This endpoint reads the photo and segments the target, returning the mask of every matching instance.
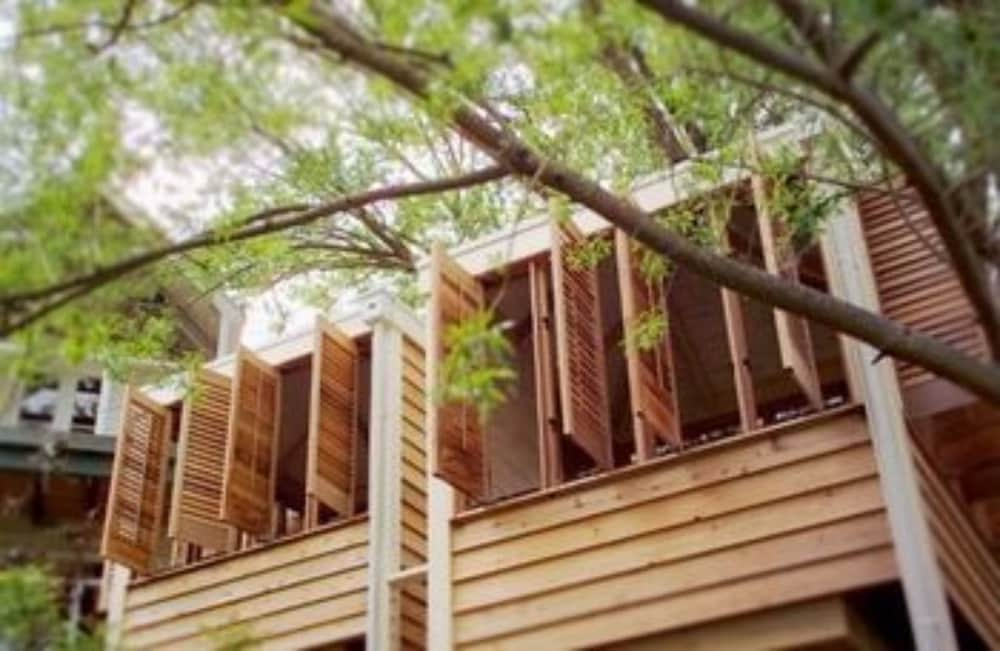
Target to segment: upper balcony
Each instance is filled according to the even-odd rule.
[[[792,605],[819,601],[825,628],[794,644],[853,640],[858,596],[898,591],[894,543],[888,527],[876,453],[861,404],[866,398],[856,347],[826,328],[737,295],[680,268],[654,278],[643,270],[643,251],[624,234],[585,216],[563,222],[540,220],[488,241],[453,251],[435,250],[428,274],[432,293],[427,376],[440,384],[430,395],[448,395],[441,371],[461,344],[456,326],[475,314],[488,313],[513,350],[508,400],[485,416],[474,402],[457,399],[428,404],[431,472],[458,491],[457,506],[440,553],[451,559],[430,589],[447,591],[452,609],[445,636],[459,648],[532,648],[613,645],[647,637],[648,649],[699,637],[701,633],[745,630],[743,616],[793,617]],[[995,624],[1000,608],[976,605],[1000,603],[1000,570],[924,450],[911,446],[921,465],[919,478],[949,597],[982,640],[1000,640]],[[826,292],[844,281],[829,240],[792,252],[754,191],[737,188],[720,227],[730,255]],[[643,329],[650,312],[665,315],[665,329]],[[917,302],[925,305],[952,299],[945,291]],[[486,263],[494,253],[508,254],[502,269]],[[939,403],[928,411],[940,414],[955,405]]]

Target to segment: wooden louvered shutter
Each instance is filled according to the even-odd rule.
[[[623,321],[625,332],[626,361],[637,456],[642,460],[652,457],[655,439],[680,447],[681,441],[670,338],[666,333],[655,349],[639,350],[631,330],[642,314],[654,309],[663,311],[667,308],[662,285],[653,286],[642,276],[634,249],[635,245],[623,231],[617,230],[615,236]]]
[[[428,434],[432,437],[430,462],[432,473],[474,499],[481,501],[487,497],[488,483],[485,461],[485,438],[476,407],[470,403],[456,401],[438,402],[437,406],[428,411]],[[427,372],[433,387],[438,385],[442,360],[447,356],[446,335],[449,327],[461,322],[484,308],[484,295],[480,283],[449,257],[441,243],[435,243],[432,250],[431,275],[430,331]],[[437,401],[436,392],[431,392]]]
[[[223,482],[222,474],[225,463],[229,420],[231,409],[231,382],[228,377],[208,369],[200,369],[196,377],[193,394],[184,401],[175,473],[174,490],[169,535],[177,540],[217,551],[228,551],[236,545],[236,531],[232,526],[220,520]]]
[[[139,573],[146,573],[150,571],[160,532],[161,518],[165,498],[167,466],[170,449],[171,418],[168,410],[148,398],[138,391],[130,388],[125,397],[122,422],[117,441],[101,551],[105,558],[122,564]]]
[[[572,222],[553,220],[551,261],[554,287],[556,348],[563,432],[601,468],[612,468],[610,420],[597,270],[593,268],[578,268],[570,260],[573,249],[584,243],[584,237]]]
[[[357,421],[357,388],[358,352],[354,340],[320,317],[317,321],[315,346],[313,353],[306,485],[307,515],[310,527],[316,525],[318,504],[322,504],[341,515],[351,513]]]
[[[806,319],[777,308],[773,310],[781,364],[795,379],[812,407],[816,409],[822,409],[823,401],[818,370],[809,325]],[[755,175],[752,179],[754,200],[762,250],[767,271],[793,282],[798,282],[797,259],[791,250],[779,243],[776,231],[779,225],[775,223],[770,213],[765,180]]]
[[[905,187],[896,193],[870,192],[859,195],[858,206],[882,313],[889,318],[907,327],[933,337],[973,357],[988,359],[987,345],[974,311],[946,257],[937,232],[916,191]],[[908,412],[913,417],[971,401],[972,397],[916,365],[897,361],[897,369]]]
[[[226,460],[223,482],[222,518],[245,532],[261,535],[267,535],[272,529],[272,513],[277,451],[277,434],[280,393],[280,377],[275,370],[247,350],[240,348],[236,358],[236,371],[232,389],[232,401],[227,440]]]

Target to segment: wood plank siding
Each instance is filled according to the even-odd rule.
[[[268,649],[299,649],[353,638],[364,634],[367,590],[368,518],[360,516],[278,542],[210,560],[133,584],[127,592],[123,639],[128,649],[213,649],[232,639],[251,639]]]
[[[914,445],[914,453],[925,511],[934,542],[939,563],[949,596],[990,648],[1000,648],[1000,566],[974,529],[962,504],[948,488],[933,469],[928,459],[918,446]]]
[[[863,414],[853,406],[712,445],[677,457],[660,459],[594,480],[585,480],[503,505],[458,516],[452,523],[454,631],[458,648],[563,648],[607,644],[890,581],[897,576],[875,462]]]
[[[402,567],[405,569],[425,564],[427,559],[427,463],[425,421],[425,360],[423,348],[407,337],[403,337],[402,376],[403,420],[401,450],[402,485],[401,498],[401,521]],[[403,649],[423,649],[426,645],[426,588],[423,584],[410,582],[402,588],[400,598],[400,632]]]

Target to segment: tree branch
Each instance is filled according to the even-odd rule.
[[[826,66],[817,64],[785,49],[776,47],[680,0],[638,0],[668,22],[680,25],[723,47],[737,52],[750,59],[810,86],[847,105],[877,141],[885,155],[896,163],[920,195],[944,244],[964,290],[976,312],[995,358],[1000,358],[1000,309],[984,265],[959,218],[963,211],[947,197],[945,177],[911,137],[892,111],[871,91],[851,83]],[[826,37],[815,32],[822,26],[795,0],[775,0],[791,8],[785,13],[799,21],[796,25],[817,52],[828,54]]]
[[[647,246],[702,277],[755,299],[805,317],[862,340],[893,356],[919,365],[941,376],[952,380],[991,402],[1000,405],[1000,368],[980,362],[928,336],[911,332],[893,321],[816,290],[786,281],[764,271],[702,248],[667,230],[628,199],[616,195],[559,162],[547,159],[510,133],[493,124],[472,102],[458,105],[450,114],[451,123],[458,132],[499,163],[523,177],[536,178],[539,183],[594,211]],[[417,98],[429,100],[432,79],[423,71],[374,46],[331,10],[319,10],[315,6],[307,20],[300,20],[299,25],[346,60],[393,83]]]
[[[6,337],[67,303],[128,274],[174,255],[220,244],[247,240],[305,225],[335,214],[355,210],[377,202],[446,192],[488,183],[504,177],[509,173],[497,164],[449,178],[388,186],[341,197],[313,207],[293,206],[268,209],[245,218],[235,231],[223,234],[212,228],[185,240],[141,253],[70,280],[20,294],[0,297],[0,337]],[[17,315],[18,310],[27,307],[27,314]],[[39,301],[45,302],[39,307],[28,304]]]

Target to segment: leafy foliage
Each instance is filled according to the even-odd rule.
[[[517,377],[511,366],[512,346],[502,330],[502,324],[496,323],[492,311],[482,310],[457,323],[450,325],[444,333],[444,342],[447,353],[441,363],[438,402],[443,403],[455,401],[471,404],[476,408],[482,420],[486,422],[492,412],[506,400],[510,383]]]
[[[56,593],[56,580],[43,569],[37,566],[22,566],[0,570],[0,645],[12,651],[99,651],[104,645],[100,635],[89,634],[84,631],[72,629],[60,614]]]
[[[679,190],[715,182],[757,165],[750,154],[750,134],[793,122],[813,134],[807,158],[780,152],[763,160],[775,213],[786,223],[790,247],[801,250],[820,233],[838,193],[897,173],[850,116],[816,92],[654,17],[635,2],[524,0],[417,0],[334,3],[365,35],[435,76],[430,98],[419,102],[344,64],[304,31],[320,19],[312,3],[210,3],[169,0],[136,3],[123,25],[121,0],[11,0],[2,7],[11,30],[0,58],[0,195],[0,298],[90,271],[161,241],[209,227],[218,232],[219,246],[167,260],[50,313],[16,336],[24,351],[19,367],[32,368],[57,358],[103,357],[122,365],[133,355],[163,356],[179,352],[173,310],[150,299],[166,281],[183,273],[201,287],[253,298],[275,286],[310,304],[326,308],[349,288],[406,283],[407,265],[394,263],[366,223],[381,224],[416,257],[435,239],[462,242],[518,219],[511,206],[544,207],[526,184],[497,183],[452,193],[417,197],[247,243],[228,240],[241,219],[252,212],[407,180],[436,178],[483,163],[483,156],[447,128],[445,117],[455,106],[473,104],[548,157],[618,190],[670,166],[653,114],[664,116],[688,157],[687,174],[671,175]],[[837,3],[835,21],[847,45],[877,35],[853,74],[873,86],[958,189],[980,181],[1000,157],[995,134],[1000,126],[1000,17],[996,3],[962,3],[945,7],[851,0]],[[740,190],[734,184],[725,192],[668,211],[657,219],[701,246],[725,251],[725,219]],[[805,47],[772,2],[697,3],[768,43],[801,52]],[[124,222],[119,213],[136,200],[160,215],[156,228]],[[605,253],[598,242],[579,254],[590,265]],[[141,317],[129,309],[145,302]]]

